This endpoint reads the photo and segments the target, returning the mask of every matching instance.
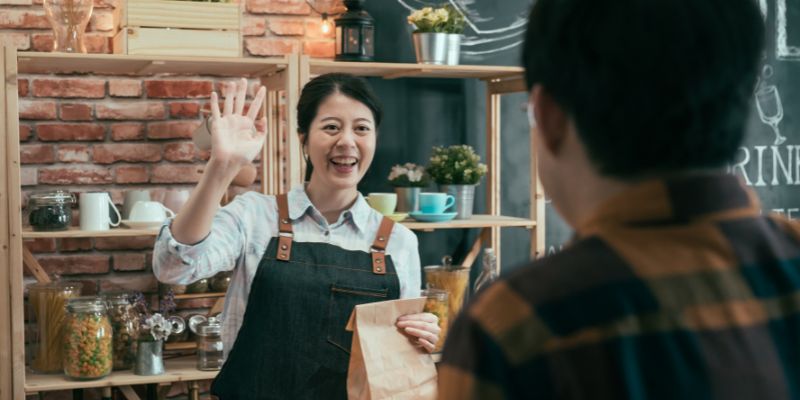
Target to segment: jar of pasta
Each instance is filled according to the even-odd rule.
[[[28,299],[36,320],[37,329],[36,344],[31,366],[35,372],[42,373],[60,373],[63,369],[63,356],[64,339],[63,330],[66,311],[66,304],[68,299],[80,296],[82,286],[81,282],[72,282],[54,281],[56,282],[38,283],[29,286]]]
[[[68,301],[64,343],[64,373],[71,378],[81,380],[97,379],[107,376],[112,370],[113,365],[112,348],[113,337],[111,324],[107,314],[105,302],[100,297],[78,297]]]
[[[108,293],[104,295],[109,318],[111,323],[113,336],[112,346],[113,370],[132,369],[136,358],[136,341],[139,327],[138,316],[129,300],[130,294],[125,292],[118,293]]]

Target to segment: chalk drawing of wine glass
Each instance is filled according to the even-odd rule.
[[[777,87],[773,85],[763,86],[756,92],[756,104],[759,115],[762,122],[768,125],[773,129],[775,136],[774,145],[780,145],[788,139],[780,134],[779,125],[782,120],[784,115],[782,103],[779,92]]]

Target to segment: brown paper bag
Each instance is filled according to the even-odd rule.
[[[416,298],[370,303],[356,306],[346,328],[353,332],[353,336],[347,382],[348,400],[410,399],[419,400],[435,399],[437,394],[437,371],[430,354],[415,346],[395,325],[397,318],[403,315],[422,312],[426,298]]]

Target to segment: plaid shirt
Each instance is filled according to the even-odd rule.
[[[590,219],[576,229],[577,239],[564,251],[517,270],[485,290],[457,320],[448,337],[440,373],[440,399],[495,399],[499,398],[568,399],[800,399],[800,227],[776,216],[762,216],[756,196],[731,175],[705,175],[640,184],[605,203]]]

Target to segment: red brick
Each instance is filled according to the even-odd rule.
[[[198,160],[207,161],[210,159],[210,149],[208,150],[204,150],[202,151],[196,150],[196,156]]]
[[[85,37],[85,43],[88,53],[97,53],[101,54],[105,53],[109,53],[108,42],[110,38],[105,34],[101,33],[91,34],[93,33],[87,33]]]
[[[33,186],[38,185],[38,168],[28,167],[22,167],[20,175],[21,181],[21,186]]]
[[[136,144],[119,143],[115,144],[109,144],[97,145],[93,147],[93,153],[92,158],[95,163],[100,164],[109,164],[122,161],[131,162],[156,162],[161,160],[161,146],[157,144]]]
[[[322,25],[322,21],[320,18],[316,18],[310,19],[305,21],[306,24],[305,29],[305,37],[308,39],[335,39],[335,29],[333,19],[329,16],[330,28],[327,34],[323,32]]]
[[[118,123],[111,125],[111,137],[113,141],[134,140],[141,140],[145,138],[144,129],[144,125],[140,123]]]
[[[335,55],[335,42],[331,41],[305,41],[304,44],[303,53],[311,57],[316,58],[333,58]]]
[[[30,125],[20,124],[19,127],[19,137],[21,142],[26,141],[31,137],[32,128]]]
[[[140,97],[142,94],[142,84],[140,80],[132,79],[118,79],[109,81],[109,94],[113,97]]]
[[[29,83],[28,79],[18,79],[18,96],[21,97],[25,97],[28,95],[29,91]]]
[[[199,165],[171,165],[167,164],[154,166],[151,173],[151,183],[197,183],[199,180],[201,175]]]
[[[90,160],[90,155],[88,146],[76,144],[62,144],[58,146],[57,155],[58,162],[71,163],[88,163]]]
[[[149,174],[146,166],[120,166],[114,168],[115,182],[122,184],[145,183],[149,182]]]
[[[69,121],[88,121],[92,120],[92,105],[88,104],[76,103],[62,103],[60,106],[60,116],[62,120]]]
[[[22,164],[47,164],[55,162],[55,153],[52,145],[22,145],[20,148],[20,159]]]
[[[170,118],[197,118],[200,114],[200,104],[193,102],[172,102],[169,104],[170,114]]]
[[[29,10],[9,10],[8,9],[0,11],[0,29],[49,29],[50,25],[43,11],[38,12]]]
[[[305,33],[305,22],[301,19],[279,19],[271,18],[269,21],[269,29],[272,34],[279,36],[303,36]]]
[[[56,240],[52,238],[45,238],[43,239],[34,239],[33,241],[25,242],[25,246],[33,253],[37,253],[56,252]]]
[[[101,141],[105,139],[105,126],[93,123],[43,123],[36,126],[37,138],[42,141]]]
[[[95,108],[96,115],[98,119],[111,120],[160,120],[166,118],[166,112],[163,102],[154,101],[152,102],[120,102],[101,104],[97,104]]]
[[[190,162],[194,161],[195,155],[195,147],[193,143],[189,142],[177,142],[164,145],[164,159],[173,162]]]
[[[244,17],[244,25],[242,29],[242,34],[245,36],[263,36],[266,32],[266,26],[264,17]]]
[[[93,248],[91,238],[65,238],[59,240],[59,248],[61,251],[70,252],[90,250]]]
[[[92,78],[84,79],[64,78],[66,79],[53,79],[48,78],[44,79],[34,79],[32,83],[33,95],[37,97],[83,98],[105,98],[105,80]]]
[[[247,50],[251,55],[262,56],[281,56],[297,52],[299,48],[299,44],[297,41],[286,39],[249,38],[245,39],[245,46]]]
[[[66,185],[71,184],[81,185],[82,184],[107,184],[112,182],[111,172],[108,168],[100,167],[89,166],[81,168],[73,167],[45,168],[39,169],[39,173],[38,180],[40,184]]]
[[[0,36],[0,46],[4,46],[12,48],[16,48],[18,50],[26,50],[30,49],[30,37],[28,33],[12,32],[3,32]]]
[[[144,250],[153,249],[155,242],[155,237],[148,237],[139,236],[135,237],[127,237],[123,238],[111,237],[95,238],[95,248],[99,250]]]
[[[89,24],[90,30],[95,31],[112,31],[114,28],[114,17],[112,12],[108,11],[100,11],[96,10],[92,14],[91,19]]]
[[[310,15],[311,9],[305,0],[246,0],[246,10],[251,13],[272,14]]]
[[[113,267],[115,271],[142,271],[146,269],[146,263],[145,254],[127,253],[129,254],[115,254],[113,257]]]
[[[132,273],[130,274],[120,275],[108,277],[100,281],[100,289],[105,292],[114,291],[136,291],[146,293],[152,293],[157,292],[158,285],[155,277],[152,273],[140,274]]]
[[[149,80],[145,82],[145,89],[146,93],[149,98],[209,98],[212,90],[213,85],[211,81],[207,80]]]
[[[48,273],[62,275],[89,274],[104,274],[109,272],[109,266],[110,256],[104,255],[62,255],[58,256],[47,256],[38,258],[40,263]]]
[[[32,35],[31,39],[32,43],[32,50],[39,52],[52,52],[54,48],[54,37],[52,33],[38,33]]]
[[[54,101],[20,100],[19,103],[19,115],[20,119],[39,120],[52,120],[56,118],[56,104]]]
[[[181,138],[185,139],[190,138],[201,122],[202,121],[173,121],[154,123],[148,124],[147,133],[147,137],[153,139],[170,139]]]

